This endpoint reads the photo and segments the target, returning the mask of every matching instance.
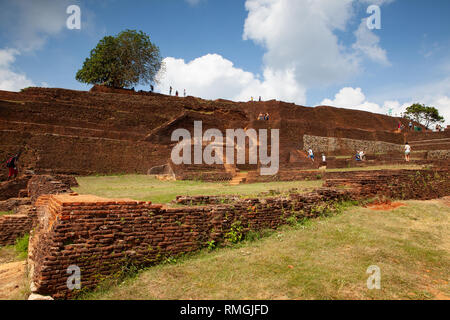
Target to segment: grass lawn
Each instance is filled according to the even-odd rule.
[[[13,211],[10,211],[6,212],[0,211],[0,216],[4,215],[8,215],[13,214]]]
[[[406,205],[391,211],[376,211],[359,207],[354,207],[337,216],[310,220],[305,223],[283,228],[260,240],[243,242],[231,248],[222,248],[210,252],[206,250],[192,256],[179,259],[177,263],[152,267],[115,286],[106,286],[83,298],[90,299],[433,299],[450,297],[449,279],[450,275],[450,208],[442,201],[406,201]],[[366,270],[374,264],[381,269],[381,290],[368,290]]]
[[[196,181],[160,181],[151,176],[143,175],[124,175],[120,176],[80,177],[77,180],[80,186],[73,189],[80,194],[91,194],[103,197],[116,198],[128,198],[156,203],[168,203],[173,200],[179,195],[227,195],[256,196],[260,193],[270,190],[274,190],[285,193],[296,187],[300,192],[312,190],[321,186],[323,181],[276,182],[266,183],[244,184],[236,186],[232,186],[227,183],[207,183]]]

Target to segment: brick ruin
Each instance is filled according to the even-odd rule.
[[[0,211],[14,211],[14,214],[0,216],[0,246],[10,244],[31,230],[28,265],[33,292],[60,299],[73,297],[78,293],[67,289],[67,267],[74,264],[81,268],[83,289],[93,289],[104,279],[116,277],[130,266],[142,267],[152,265],[178,255],[197,251],[213,241],[217,244],[226,243],[231,231],[243,234],[268,228],[274,229],[288,222],[293,215],[297,218],[315,217],[338,201],[386,197],[397,199],[432,199],[450,194],[449,180],[450,132],[395,132],[399,120],[407,127],[406,120],[367,112],[322,106],[311,108],[277,101],[253,102],[234,102],[220,99],[213,101],[191,97],[181,98],[130,90],[119,90],[95,86],[90,92],[57,89],[29,88],[19,93],[0,91],[0,157],[4,159],[19,151],[23,152],[20,161],[20,177],[14,181],[0,182]],[[175,208],[127,199],[106,199],[73,193],[71,188],[77,184],[73,176],[121,173],[151,174],[166,179],[214,181],[228,181],[232,184],[276,181],[325,180],[324,187],[308,194],[299,194],[294,191],[288,196],[279,195],[260,199],[244,199],[238,196],[216,197],[209,196],[177,197]],[[262,176],[257,173],[261,165],[174,165],[169,158],[174,144],[169,138],[175,129],[184,128],[192,133],[194,121],[203,122],[203,130],[214,128],[224,132],[227,128],[260,129],[280,129],[280,170],[275,176]],[[404,164],[402,146],[408,140],[414,151],[412,163],[433,166],[428,170],[413,170],[325,172],[318,169],[324,165],[328,168],[345,168],[389,164]],[[353,155],[355,148],[365,148],[368,160],[362,163],[341,156]],[[308,146],[316,150],[316,162],[309,162],[304,151]],[[258,121],[259,112],[270,113],[270,121]],[[327,163],[320,162],[320,152],[327,154]],[[4,170],[0,172],[0,181],[7,179]]]
[[[273,100],[261,102],[234,102],[220,99],[212,101],[191,97],[183,98],[130,90],[119,90],[95,86],[90,92],[60,89],[38,88],[28,88],[19,93],[0,91],[0,159],[6,160],[11,155],[23,150],[20,165],[21,173],[30,170],[37,174],[68,174],[77,175],[134,173],[145,174],[155,168],[168,166],[173,143],[170,139],[171,132],[182,127],[192,133],[194,121],[202,121],[204,130],[215,128],[225,132],[227,128],[257,129],[280,129],[280,165],[282,170],[318,168],[319,164],[312,164],[306,159],[305,148],[312,147],[319,159],[322,151],[326,153],[330,167],[347,167],[353,163],[332,158],[337,156],[354,154],[356,147],[365,148],[372,165],[403,159],[402,146],[407,140],[412,144],[414,160],[431,161],[449,159],[450,141],[450,131],[440,132],[413,132],[395,133],[399,120],[407,127],[407,120],[373,113],[322,106],[311,108]],[[200,165],[170,168],[177,179],[199,179],[207,181],[228,181],[243,171],[256,170],[257,166],[238,165],[231,168]],[[270,113],[270,121],[261,121],[256,118],[260,112]],[[0,181],[6,179],[6,169],[0,172]]]
[[[37,227],[32,231],[28,262],[33,292],[59,299],[71,298],[78,293],[68,289],[66,283],[68,276],[65,270],[74,264],[80,268],[82,285],[85,290],[93,289],[103,280],[116,277],[130,266],[139,267],[151,266],[172,257],[196,251],[207,246],[212,240],[216,244],[226,243],[231,232],[237,232],[244,237],[247,232],[274,229],[288,222],[290,217],[313,218],[340,201],[366,199],[385,196],[395,199],[433,199],[437,197],[450,195],[449,169],[434,170],[410,170],[382,171],[375,174],[368,172],[336,173],[325,181],[324,188],[305,194],[293,193],[288,196],[271,197],[259,199],[242,199],[238,197],[178,197],[176,202],[183,205],[174,208],[143,202],[124,199],[107,199],[86,195],[61,194],[40,197],[37,206]]]
[[[4,212],[13,211],[13,214],[0,215],[0,246],[9,245],[13,245],[17,239],[29,233],[31,229],[35,227],[37,223],[37,219],[36,208],[51,194],[72,193],[71,187],[78,186],[74,177],[61,175],[57,176],[44,175],[42,176],[29,176],[9,182],[3,182],[0,186],[0,190],[9,190],[11,185],[15,193],[8,192],[0,193],[2,197],[12,196],[9,199],[0,201],[0,211]],[[15,188],[16,184],[20,184],[20,189]]]

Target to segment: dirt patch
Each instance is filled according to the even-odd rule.
[[[25,274],[25,269],[26,263],[24,260],[19,262],[14,262],[0,265],[0,300],[9,300],[15,297],[19,296],[24,284]]]
[[[441,201],[446,205],[450,207],[450,196],[448,196],[443,198],[439,201]]]
[[[388,202],[384,203],[375,203],[368,206],[366,207],[372,210],[379,211],[388,211],[396,209],[403,206],[406,206],[406,204],[399,202]]]

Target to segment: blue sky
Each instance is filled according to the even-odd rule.
[[[394,114],[402,112],[407,105],[417,101],[436,106],[450,121],[450,0],[315,0],[150,0],[132,1],[110,0],[91,1],[59,0],[0,0],[0,89],[15,90],[32,85],[87,90],[89,86],[76,82],[75,74],[98,41],[106,35],[114,35],[125,29],[137,29],[146,32],[159,47],[166,63],[166,71],[156,89],[166,93],[169,87],[208,99],[224,98],[243,101],[260,95],[265,99],[277,99],[311,106],[326,104],[383,113],[391,109]],[[81,10],[81,30],[70,30],[66,28],[67,6],[77,4]],[[370,5],[379,5],[381,12],[381,30],[368,30],[364,19],[370,16],[366,11]]]

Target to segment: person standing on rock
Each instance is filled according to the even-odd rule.
[[[184,89],[184,97],[186,97],[186,89]]]
[[[177,98],[179,95],[177,90],[175,94]]]
[[[172,91],[172,87],[170,86],[169,94],[171,97]]]
[[[17,167],[20,154],[16,154],[7,161],[6,166],[8,167],[9,171],[8,177],[7,179],[9,182],[10,178],[16,179],[14,178],[16,178],[18,174],[18,170]]]
[[[411,147],[408,142],[406,142],[405,147],[405,159],[408,163],[410,161]]]

